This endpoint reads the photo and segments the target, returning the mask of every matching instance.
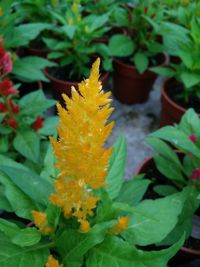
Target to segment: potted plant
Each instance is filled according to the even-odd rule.
[[[162,54],[163,49],[162,46],[161,41],[157,33],[157,29],[156,25],[162,21],[164,15],[162,6],[157,7],[154,0],[151,5],[147,1],[143,1],[131,9],[127,10],[126,17],[130,19],[124,20],[124,25],[127,29],[127,34],[116,34],[110,38],[109,45],[110,54],[115,57],[113,62],[114,74],[114,93],[120,101],[127,104],[142,103],[148,99],[149,93],[156,78],[156,74],[149,70],[149,67],[166,63],[166,58],[164,54]]]
[[[200,53],[200,42],[198,36],[200,32],[199,28],[200,24],[197,17],[193,16],[190,22],[190,30],[179,26],[179,36],[183,37],[173,40],[173,46],[177,48],[175,51],[175,55],[178,59],[170,64],[168,68],[157,67],[153,68],[154,71],[162,75],[170,78],[164,83],[161,95],[162,109],[160,123],[161,126],[174,123],[179,122],[181,117],[189,107],[194,108],[197,113],[200,113],[199,106],[199,93],[200,73],[200,69],[198,61],[198,56]],[[168,38],[172,41],[172,35],[174,32],[171,26],[174,24],[165,24],[166,33],[168,30]],[[167,48],[172,45],[172,42],[169,42],[166,45]],[[164,28],[162,27],[162,28],[164,32]]]
[[[180,263],[185,263],[195,258],[199,259],[200,252],[199,248],[200,234],[199,222],[200,218],[200,201],[199,197],[200,191],[200,170],[199,166],[200,162],[200,148],[199,144],[200,132],[199,133],[200,120],[193,109],[189,109],[183,116],[179,124],[175,126],[166,126],[151,134],[147,139],[147,143],[154,148],[157,153],[151,158],[144,162],[139,169],[137,173],[146,173],[145,178],[153,178],[153,182],[150,195],[159,196],[166,196],[182,190],[188,193],[185,199],[185,204],[176,226],[174,229],[161,243],[166,245],[175,242],[181,235],[183,231],[186,233],[187,240],[180,253],[179,252],[179,257],[174,259],[173,262]],[[173,148],[177,149],[175,152]]]
[[[73,89],[72,98],[63,95],[68,109],[63,109],[59,103],[58,107],[60,119],[58,131],[60,140],[50,139],[57,159],[57,175],[52,177],[52,168],[48,168],[49,177],[37,176],[17,162],[8,161],[0,161],[0,179],[4,187],[4,209],[6,204],[21,217],[33,220],[33,224],[27,227],[23,224],[0,218],[0,243],[2,247],[2,254],[0,262],[9,266],[26,266],[28,261],[32,266],[42,267],[57,266],[113,266],[119,263],[122,267],[131,266],[146,266],[165,267],[168,261],[177,251],[184,241],[184,237],[168,248],[158,251],[147,252],[137,248],[136,244],[143,245],[161,241],[173,228],[182,209],[182,203],[183,194],[179,193],[153,201],[139,202],[149,181],[144,181],[142,188],[134,198],[125,192],[131,188],[137,190],[135,183],[141,182],[141,179],[131,180],[127,185],[123,178],[125,157],[125,143],[123,138],[119,139],[112,154],[112,148],[104,148],[104,143],[113,128],[113,122],[107,124],[107,120],[112,111],[110,107],[109,93],[103,93],[99,79],[99,59],[93,65],[89,79],[79,85],[80,94]],[[15,195],[8,193],[11,186]],[[159,209],[165,209],[165,213],[156,212]],[[24,198],[19,199],[23,194]],[[23,204],[25,208],[20,208]],[[109,159],[111,155],[110,165]]]
[[[46,98],[41,90],[30,93],[19,99],[19,92],[8,76],[8,75],[12,70],[12,65],[11,54],[5,51],[1,45],[0,48],[0,132],[1,136],[0,141],[0,155],[8,156],[13,159],[26,165],[33,165],[40,173],[43,155],[47,148],[47,136],[54,133],[54,129],[57,119],[56,117],[50,117],[44,120],[44,112],[49,108],[55,105],[55,101],[47,99]]]
[[[103,68],[108,69],[111,64],[110,60],[107,56],[107,48],[105,44],[96,42],[95,39],[102,36],[107,29],[105,26],[109,16],[107,13],[100,17],[96,15],[91,14],[83,16],[79,5],[75,1],[68,11],[64,20],[66,24],[56,29],[57,34],[61,34],[59,39],[51,38],[42,38],[48,47],[52,52],[48,53],[48,58],[52,60],[52,59],[57,61],[59,66],[54,68],[47,68],[45,72],[47,77],[50,79],[53,93],[59,101],[63,102],[62,93],[64,93],[70,96],[71,94],[71,86],[74,86],[77,90],[78,84],[83,76],[87,76],[89,72],[89,66],[92,60],[100,53],[105,59],[103,62]],[[108,73],[104,72],[101,78],[103,83],[105,83],[108,77]]]

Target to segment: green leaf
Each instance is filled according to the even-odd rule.
[[[177,193],[177,189],[174,187],[170,185],[156,185],[158,186],[154,186],[153,190],[161,196],[167,196],[172,194]]]
[[[13,212],[13,210],[8,200],[5,195],[4,185],[3,187],[1,184],[0,189],[0,209],[8,212]]]
[[[56,116],[52,116],[50,117],[49,117],[44,121],[43,126],[41,129],[39,129],[38,133],[40,134],[49,136],[50,135],[54,135],[56,133],[58,124],[58,117]]]
[[[198,136],[200,136],[200,120],[197,114],[194,110],[190,108],[190,109],[187,110],[182,117],[180,123],[178,124],[178,128],[182,131],[189,136],[192,133]]]
[[[38,134],[33,131],[26,130],[28,131],[23,131],[23,133],[18,131],[16,137],[14,138],[13,145],[14,147],[20,154],[36,163],[40,162],[39,161],[40,151],[40,139]]]
[[[140,74],[144,73],[144,71],[148,68],[149,62],[148,58],[145,54],[141,53],[140,54],[139,52],[135,54],[133,60],[137,70],[138,70]]]
[[[50,52],[48,55],[48,59],[55,59],[60,58],[65,55],[63,54],[65,53],[60,52]]]
[[[34,245],[38,243],[39,243],[40,239],[41,239],[41,235],[37,229],[33,227],[30,228],[22,229],[21,229],[14,235],[13,235],[11,240],[12,242],[13,243],[21,247],[26,247]]]
[[[11,207],[13,212],[14,212],[20,217],[28,219],[32,219],[31,212],[33,210],[37,210],[38,208],[36,204],[23,192],[10,180],[8,176],[7,176],[1,172],[0,173],[0,182],[4,185],[5,189],[4,193],[6,198],[8,201]]]
[[[104,223],[100,224],[96,224],[88,233],[81,233],[76,230],[72,229],[66,229],[60,236],[57,240],[56,242],[56,246],[59,250],[60,253],[63,258],[64,265],[65,264],[71,266],[82,267],[83,257],[88,251],[88,250],[92,248],[103,241],[108,230],[110,228],[117,222],[113,221],[111,222]]]
[[[121,34],[117,34],[117,35],[112,36],[109,42],[109,46],[110,54],[114,56],[122,57],[126,57],[131,55],[133,53],[135,48],[134,44],[132,40],[129,36]]]
[[[159,154],[154,156],[154,160],[156,164],[156,168],[166,177],[167,177],[172,180],[178,181],[182,183],[185,183],[185,179],[183,175],[182,165],[178,157],[172,148],[163,141],[157,138],[151,136],[146,139],[148,144],[156,150]]]
[[[200,155],[199,150],[195,144],[191,141],[190,141],[188,137],[185,133],[178,129],[172,126],[166,126],[158,130],[151,134],[149,135],[151,136],[163,139],[164,140],[169,142],[177,148],[181,150],[189,152],[193,154],[198,158],[200,158]]]
[[[43,75],[43,71],[46,67],[50,67],[58,65],[55,62],[49,61],[46,59],[34,56],[28,56],[30,57],[19,58],[14,61],[14,64],[12,72],[18,79],[23,81],[26,82],[32,82],[37,81],[39,80],[48,82],[48,80],[44,74]]]
[[[25,24],[21,24],[21,25],[14,28],[5,36],[5,43],[6,47],[9,47],[16,48],[16,47],[28,45],[30,41],[35,39],[39,34],[42,31],[51,27],[51,25],[46,23],[29,23]]]
[[[167,236],[160,244],[163,245],[170,245],[175,243],[181,237],[183,232],[185,232],[185,235],[187,239],[190,235],[192,230],[192,221],[193,215],[195,212],[199,207],[200,203],[200,199],[198,199],[199,192],[198,191],[194,186],[188,186],[183,189],[183,196],[184,196],[182,200],[183,202],[183,208],[178,220],[178,221],[172,232],[170,232]]]
[[[56,104],[56,101],[49,99],[46,98],[42,90],[37,90],[26,95],[19,100],[19,104],[21,108],[21,114],[26,115],[33,116],[33,113],[35,117],[36,117],[48,109]],[[33,104],[34,102],[34,106]]]
[[[176,73],[173,69],[165,67],[151,67],[150,70],[162,76],[167,77],[171,77],[175,76]]]
[[[122,187],[116,200],[118,202],[123,202],[133,206],[137,205],[140,201],[145,193],[147,188],[151,182],[150,180],[143,179],[139,179],[136,177],[133,178],[133,179],[124,182]]]
[[[55,166],[55,159],[53,151],[51,144],[49,144],[49,146],[47,150],[47,152],[44,158],[43,168],[41,173],[40,175],[44,178],[48,180],[52,178],[57,176],[57,174]]]
[[[65,25],[61,27],[61,30],[72,40],[74,36],[76,30],[76,26],[74,25]]]
[[[49,195],[53,192],[53,187],[51,183],[45,179],[37,175],[33,172],[30,170],[24,170],[19,168],[13,167],[9,167],[5,165],[0,165],[0,170],[4,172],[12,181],[12,182],[36,203],[39,203],[45,205],[48,203],[48,199]]]
[[[4,153],[7,152],[9,147],[8,136],[1,136],[0,141],[0,153]]]
[[[106,189],[109,194],[110,198],[112,199],[117,197],[121,188],[123,181],[125,168],[126,152],[126,145],[125,138],[122,136],[120,136],[114,146],[114,150],[110,159],[110,163],[108,173],[108,177],[107,175],[106,180],[107,184]]]
[[[49,252],[47,248],[47,245],[41,244],[39,244],[30,248],[23,248],[19,246],[12,244],[10,240],[5,235],[1,234],[0,237],[0,266],[3,267],[12,267],[17,266],[24,267],[31,266],[44,267],[44,266],[47,261],[47,257],[48,259]]]
[[[200,81],[200,74],[198,73],[186,71],[185,71],[181,73],[180,76],[181,79],[186,87],[189,88],[195,85],[197,85]]]
[[[103,267],[107,266],[112,267],[128,267],[126,266],[133,267],[166,267],[168,262],[170,258],[172,258],[181,247],[184,241],[184,236],[175,244],[169,248],[158,251],[153,251],[147,252],[137,249],[132,245],[117,237],[107,237],[104,242],[98,245],[90,250],[87,258],[86,265],[88,267]]]
[[[50,203],[49,202],[47,209],[46,208],[47,219],[48,223],[56,229],[57,226],[59,222],[59,218],[61,213],[61,209],[58,207]]]
[[[143,246],[153,244],[162,241],[174,228],[178,221],[178,217],[182,210],[184,204],[183,200],[185,195],[181,192],[176,194],[171,195],[164,198],[153,200],[145,200],[135,207],[135,211],[134,211],[132,216],[131,216],[128,228],[123,232],[122,231],[122,236],[128,241],[135,244]]]

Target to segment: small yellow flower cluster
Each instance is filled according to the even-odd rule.
[[[52,227],[48,225],[46,213],[42,212],[34,211],[32,211],[32,215],[34,220],[35,225],[39,228],[40,232],[44,235],[48,235],[52,233],[53,233],[54,230],[53,227]]]
[[[63,267],[63,264],[60,265],[58,261],[51,255],[50,255],[46,264],[45,263],[45,267]]]
[[[112,235],[117,235],[121,233],[123,231],[128,227],[129,219],[128,217],[124,216],[120,217],[119,216],[117,224],[112,227],[109,232]]]
[[[79,84],[79,93],[72,87],[72,97],[71,99],[64,95],[63,97],[65,101],[67,109],[62,108],[60,104],[57,105],[60,119],[60,124],[58,129],[59,139],[58,141],[53,138],[49,138],[54,148],[54,152],[57,158],[57,162],[56,166],[60,171],[58,178],[54,185],[55,191],[49,198],[50,202],[63,209],[64,215],[67,218],[75,216],[80,223],[80,230],[84,232],[88,231],[90,226],[87,220],[87,216],[93,216],[93,211],[99,198],[93,194],[93,190],[97,189],[105,185],[105,178],[107,173],[108,162],[113,149],[105,149],[103,146],[113,127],[113,122],[106,124],[108,118],[113,110],[110,106],[111,98],[109,100],[110,92],[104,94],[99,77],[99,69],[100,61],[98,58],[93,65],[89,79],[86,80]]]

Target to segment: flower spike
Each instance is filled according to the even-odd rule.
[[[60,172],[57,180],[54,185],[55,191],[50,197],[50,202],[62,208],[66,218],[74,216],[78,219],[81,231],[86,232],[89,230],[89,224],[87,221],[87,216],[93,216],[93,211],[99,199],[93,192],[95,190],[106,185],[105,178],[107,174],[108,162],[113,148],[105,149],[104,146],[105,142],[112,130],[114,122],[107,124],[107,120],[113,110],[110,106],[111,99],[109,99],[110,93],[104,93],[99,78],[99,71],[100,59],[97,59],[93,65],[89,78],[81,82],[78,87],[78,91],[72,87],[72,95],[71,100],[68,96],[63,95],[67,109],[65,109],[59,104],[57,105],[60,122],[58,129],[59,140],[58,141],[53,138],[50,138],[57,160],[56,166]]]

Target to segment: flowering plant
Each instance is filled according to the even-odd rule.
[[[182,26],[171,23],[162,23],[160,30],[167,36],[164,40],[164,46],[167,52],[168,52],[174,56],[176,56],[176,60],[167,67],[153,67],[152,70],[161,75],[171,78],[175,78],[179,85],[177,86],[176,93],[174,93],[174,97],[176,101],[181,100],[185,108],[190,108],[194,98],[199,99],[200,97],[199,91],[200,81],[200,65],[198,60],[200,53],[200,42],[199,38],[200,30],[200,22],[198,17],[193,14],[192,18],[190,20],[188,27],[186,28]],[[174,39],[174,35],[178,30],[178,33]]]
[[[179,124],[174,126],[166,126],[153,133],[147,138],[147,142],[154,148],[157,153],[153,156],[158,171],[165,177],[166,183],[157,181],[159,183],[153,188],[159,195],[166,196],[184,189],[184,190],[188,190],[189,193],[185,201],[184,208],[178,224],[173,233],[167,238],[167,242],[173,242],[181,235],[182,231],[186,231],[187,238],[191,232],[192,217],[195,212],[200,206],[200,144],[199,140],[200,136],[200,119],[193,109],[189,109],[183,116]],[[175,147],[176,151],[173,151]],[[176,230],[176,236],[174,234]]]
[[[138,71],[142,74],[149,66],[156,65],[155,56],[163,51],[161,42],[160,42],[158,37],[157,26],[164,18],[164,9],[162,5],[158,8],[157,1],[141,1],[132,9],[126,9],[126,11],[123,15],[121,19],[122,22],[120,24],[127,29],[127,34],[117,34],[112,36],[109,42],[109,48],[110,54],[114,56],[123,58],[127,61],[135,66]]]
[[[27,266],[27,262],[33,266],[41,267],[82,266],[114,266],[118,264],[122,266],[147,266],[164,267],[169,259],[173,256],[183,243],[183,237],[171,247],[161,250],[147,252],[137,248],[136,245],[144,246],[162,241],[175,226],[182,208],[183,192],[152,201],[153,200],[140,201],[150,181],[138,177],[127,182],[123,180],[125,160],[125,142],[123,138],[119,138],[114,148],[105,148],[104,144],[113,127],[113,121],[107,124],[107,120],[112,111],[109,97],[111,92],[103,93],[99,78],[99,58],[93,65],[90,77],[79,84],[79,93],[72,87],[72,99],[63,94],[67,109],[58,104],[58,109],[60,120],[58,131],[59,139],[50,138],[56,158],[56,173],[53,169],[52,161],[48,158],[48,167],[45,171],[46,175],[35,175],[27,168],[16,162],[1,160],[0,165],[0,180],[3,185],[3,194],[4,200],[1,204],[4,210],[9,208],[19,216],[30,220],[33,219],[33,223],[27,227],[23,223],[18,224],[4,219],[0,219],[0,245],[1,249],[0,262],[2,266],[10,267],[14,265],[23,267]],[[154,212],[159,209],[166,212]]]
[[[58,72],[63,67],[64,77],[69,81],[80,81],[83,75],[88,76],[89,72],[89,66],[91,62],[92,56],[100,55],[104,58],[103,65],[104,69],[108,70],[111,65],[111,61],[108,55],[108,49],[106,45],[98,42],[98,38],[101,38],[108,29],[107,24],[110,14],[107,12],[101,16],[93,14],[85,15],[82,14],[81,5],[78,3],[81,1],[74,0],[70,7],[67,11],[65,15],[60,15],[60,21],[62,25],[54,29],[54,36],[57,36],[57,38],[53,37],[49,38],[43,38],[43,40],[51,52],[47,55],[49,59],[56,59],[59,63],[59,67]]]
[[[41,149],[42,143],[46,140],[45,136],[55,133],[51,127],[56,126],[56,117],[52,117],[45,120],[42,118],[44,111],[55,104],[55,101],[51,100],[47,100],[41,90],[30,93],[20,99],[19,98],[19,92],[7,75],[12,71],[12,65],[11,54],[5,50],[0,40],[0,132],[1,136],[0,143],[0,154],[9,156],[19,161],[23,162],[26,160],[25,165],[31,162],[40,165],[41,155]]]

